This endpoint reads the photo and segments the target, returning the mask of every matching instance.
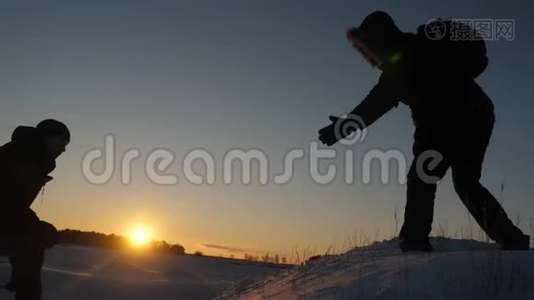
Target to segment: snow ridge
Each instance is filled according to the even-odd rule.
[[[243,282],[236,284],[218,299],[409,299],[534,299],[534,288],[531,284],[534,280],[534,251],[500,251],[496,244],[486,243],[470,240],[463,240],[435,237],[430,240],[436,251],[430,253],[416,252],[403,254],[400,250],[398,239],[377,242],[369,246],[356,248],[342,255],[324,256],[257,282]]]

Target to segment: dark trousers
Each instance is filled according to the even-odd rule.
[[[44,259],[45,249],[51,247],[56,242],[57,236],[57,231],[53,225],[40,221],[33,225],[22,233],[10,238],[9,253],[9,260],[12,266],[11,281],[6,287],[10,290],[15,291],[15,300],[40,300],[42,291],[41,282],[41,271]]]
[[[501,245],[519,238],[523,234],[511,221],[495,197],[479,182],[485,153],[492,132],[494,121],[494,115],[484,115],[465,126],[454,129],[454,125],[447,128],[427,131],[416,128],[414,151],[414,159],[407,178],[407,200],[405,210],[404,223],[400,232],[399,237],[404,240],[420,241],[427,239],[431,231],[433,216],[434,201],[437,185],[437,181],[443,177],[450,167],[452,171],[452,176],[455,190],[460,199],[480,226],[490,238]],[[436,151],[442,155],[442,161],[435,166],[429,165],[430,161],[423,163],[423,158],[429,154],[428,150]],[[424,170],[422,176],[420,170]]]

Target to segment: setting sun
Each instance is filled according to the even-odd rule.
[[[130,236],[130,239],[133,245],[137,246],[141,246],[145,245],[150,241],[151,237],[151,235],[149,231],[145,228],[141,227],[136,227],[138,228],[133,229]]]

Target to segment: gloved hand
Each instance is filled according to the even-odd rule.
[[[319,139],[324,145],[330,146],[336,143],[340,140],[348,136],[359,128],[359,124],[355,120],[348,118],[342,118],[334,116],[329,116],[329,120],[333,123],[319,130]]]

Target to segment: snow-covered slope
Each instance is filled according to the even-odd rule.
[[[188,255],[183,256],[159,254],[152,255],[86,247],[70,246],[56,246],[47,253],[43,272],[44,300],[120,300],[124,299],[131,300],[210,299],[219,294],[233,282],[248,279],[265,276],[282,271],[284,267],[229,259],[206,257],[200,257]],[[6,283],[9,277],[10,267],[5,257],[0,257],[0,284]],[[0,299],[14,299],[11,294],[0,288]]]
[[[431,242],[437,250],[432,253],[415,253],[403,254],[398,247],[398,239],[376,243],[367,247],[357,248],[342,255],[330,256],[320,258],[252,284],[236,284],[222,295],[221,299],[411,299],[534,299],[534,251],[499,251],[495,245],[468,240],[455,240],[435,237]]]
[[[221,299],[454,299],[534,299],[534,251],[498,251],[495,245],[473,241],[436,238],[431,241],[437,251],[433,253],[416,253],[404,254],[400,252],[397,240],[384,241],[365,247],[357,248],[342,255],[326,256],[290,269],[230,259],[188,256],[134,254],[125,252],[74,246],[59,246],[48,252],[43,273],[45,295],[42,300],[62,300],[66,299],[87,300],[122,300],[209,299],[222,294]],[[0,258],[0,284],[7,281],[10,268],[4,258]],[[0,299],[13,299],[7,291],[0,290]]]

